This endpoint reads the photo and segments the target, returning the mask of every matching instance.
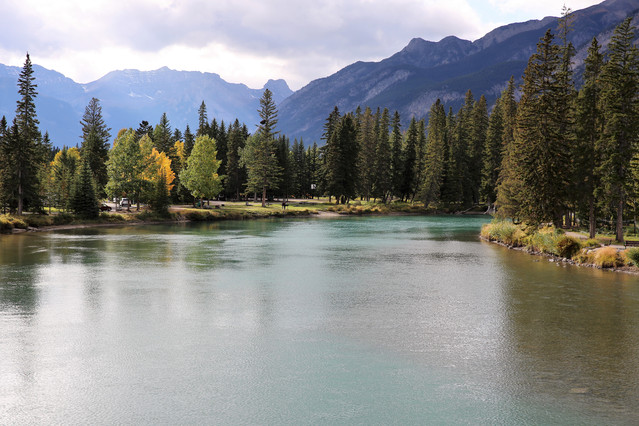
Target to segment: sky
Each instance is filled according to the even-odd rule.
[[[435,42],[450,35],[473,41],[501,25],[562,14],[562,0],[226,0],[0,0],[2,19],[0,26],[0,64],[22,66],[28,51],[32,62],[57,71],[80,83],[91,82],[114,70],[129,69],[152,70],[167,66],[171,69],[217,73],[226,81],[259,89],[270,79],[284,78],[294,91],[315,79],[325,77],[356,61],[379,61],[399,51],[415,36]],[[577,10],[602,2],[601,0],[565,0],[566,7]]]

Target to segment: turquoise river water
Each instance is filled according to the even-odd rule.
[[[487,424],[639,424],[639,276],[562,265],[478,240],[478,231],[487,219],[479,217],[398,217],[386,217],[223,222],[212,224],[105,228],[0,236],[0,424]]]

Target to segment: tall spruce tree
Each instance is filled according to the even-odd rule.
[[[356,123],[353,114],[352,113],[342,116],[332,133],[327,143],[328,150],[326,152],[326,189],[328,194],[335,197],[337,203],[345,204],[355,197],[358,183],[357,180],[358,174],[357,167],[358,149]]]
[[[276,153],[277,149],[275,137],[279,132],[276,129],[278,112],[269,89],[265,89],[263,95],[260,100],[260,108],[258,112],[261,119],[256,132],[248,141],[242,153],[242,163],[246,166],[248,174],[247,189],[255,191],[261,190],[262,194],[262,207],[266,206],[267,189],[276,187],[279,180],[280,170],[277,159]]]
[[[470,118],[470,133],[467,153],[468,159],[468,181],[470,188],[469,194],[473,204],[478,204],[480,200],[480,195],[482,179],[482,169],[487,133],[489,122],[487,103],[485,96],[481,95],[479,100],[473,105]]]
[[[106,164],[108,157],[110,133],[111,129],[107,127],[102,115],[102,108],[97,98],[92,98],[86,108],[84,114],[80,123],[82,127],[82,141],[80,153],[83,159],[88,162],[94,178],[99,197],[105,195],[104,189],[107,183],[108,179]]]
[[[515,99],[515,85],[512,75],[507,87],[502,93],[500,100],[500,104],[502,112],[503,131],[502,136],[502,161],[497,182],[496,201],[497,215],[500,217],[509,217],[519,221],[519,208],[522,182],[517,170],[519,160],[514,137],[515,132],[517,109],[517,103]]]
[[[390,118],[388,109],[384,108],[376,128],[376,134],[377,144],[375,156],[375,175],[373,196],[377,198],[381,198],[384,203],[388,202],[391,195],[392,187],[392,149],[389,136],[389,132]]]
[[[598,170],[601,176],[602,186],[600,193],[609,205],[613,206],[616,211],[616,239],[620,242],[624,240],[623,231],[623,212],[631,187],[631,160],[636,150],[637,134],[639,127],[638,77],[639,67],[637,51],[633,43],[635,36],[635,29],[631,24],[631,18],[627,18],[615,30],[608,47],[608,59],[602,70],[602,107],[604,126],[597,148],[601,156],[601,165]]]
[[[524,74],[523,92],[518,111],[515,138],[515,148],[519,161],[516,169],[522,181],[519,214],[529,223],[535,225],[551,221],[557,226],[561,226],[563,214],[567,206],[567,192],[569,185],[571,166],[572,135],[570,110],[572,103],[571,80],[565,75],[561,47],[555,44],[553,34],[548,30],[538,44],[536,53],[531,56]]]
[[[99,217],[99,208],[97,194],[95,188],[95,184],[91,167],[88,161],[83,159],[76,173],[71,192],[69,202],[70,208],[77,216],[88,219],[93,219]]]
[[[17,103],[14,132],[13,137],[9,138],[10,146],[9,173],[12,175],[16,190],[17,215],[22,215],[25,206],[40,207],[39,193],[38,168],[46,160],[45,153],[41,148],[41,136],[38,126],[39,122],[36,114],[35,99],[37,95],[34,73],[29,54],[27,54],[25,62],[18,78],[18,90],[19,98]]]
[[[498,98],[489,119],[483,154],[483,162],[481,188],[481,195],[488,205],[491,210],[496,200],[496,193],[497,183],[501,168],[502,158],[502,144],[504,127],[503,123],[502,102],[501,98]]]
[[[424,163],[423,179],[421,188],[420,197],[427,208],[429,204],[440,201],[440,193],[443,180],[444,167],[446,152],[446,114],[442,102],[438,99],[431,107],[429,117],[427,142]]]
[[[403,137],[401,127],[400,115],[398,111],[395,111],[391,123],[391,147],[392,151],[391,168],[392,196],[401,196],[401,191],[403,171],[403,156],[402,152],[403,144]]]
[[[237,200],[239,200],[241,188],[246,179],[246,173],[245,168],[240,165],[240,154],[245,144],[245,139],[238,119],[236,119],[232,126],[229,129],[228,135],[227,156],[227,177],[225,181],[226,185],[226,190]]]
[[[359,120],[357,140],[358,144],[358,154],[359,187],[359,192],[365,200],[369,200],[371,196],[375,179],[375,167],[376,141],[376,121],[371,109],[367,107],[364,112],[360,115]]]
[[[575,163],[573,179],[574,191],[580,204],[578,207],[583,211],[588,218],[590,238],[595,238],[596,232],[596,202],[595,193],[599,187],[599,175],[597,171],[600,164],[600,157],[599,152],[596,148],[597,141],[603,132],[603,117],[601,109],[601,75],[603,64],[603,58],[598,41],[594,38],[589,48],[587,58],[585,59],[584,82],[576,101],[577,141],[575,145],[574,155]]]
[[[419,138],[418,125],[417,120],[413,117],[411,120],[406,136],[403,152],[403,163],[402,182],[400,190],[402,199],[407,201],[413,197],[415,193],[417,184],[416,179],[416,170],[418,165],[417,158],[417,154]]]
[[[172,136],[172,132],[169,119],[168,118],[166,112],[163,112],[161,116],[160,121],[155,127],[153,131],[152,138],[154,146],[159,152],[164,152],[168,156],[172,155],[173,143]]]
[[[196,134],[196,136],[208,135],[210,128],[208,121],[206,104],[203,100],[198,110],[198,128]]]

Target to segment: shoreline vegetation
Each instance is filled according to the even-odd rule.
[[[355,201],[345,205],[329,203],[327,199],[316,199],[312,200],[288,200],[284,208],[281,200],[268,202],[263,208],[259,201],[238,201],[224,202],[214,201],[202,208],[197,208],[187,205],[175,205],[169,208],[169,215],[158,215],[144,205],[139,211],[135,208],[113,212],[102,212],[97,219],[83,219],[67,212],[53,212],[49,214],[23,214],[22,216],[0,215],[0,234],[12,234],[26,232],[35,232],[123,225],[143,225],[192,222],[209,222],[227,220],[240,220],[293,217],[327,217],[377,215],[410,214],[420,215],[446,213],[426,208],[420,203],[395,202],[386,204],[373,202]],[[480,214],[484,212],[474,211],[465,214]]]
[[[635,274],[639,274],[639,247],[628,247],[608,236],[600,235],[595,238],[589,238],[583,233],[558,229],[551,225],[539,228],[527,228],[523,225],[514,223],[508,220],[495,219],[490,223],[483,225],[480,234],[480,238],[485,241],[498,244],[510,249],[523,251],[532,255],[545,256],[550,262],[555,262]]]

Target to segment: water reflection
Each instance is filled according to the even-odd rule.
[[[508,332],[512,339],[510,348],[517,372],[519,385],[532,388],[527,391],[547,393],[557,398],[578,400],[600,411],[614,408],[633,415],[639,388],[639,297],[636,277],[604,271],[586,270],[575,267],[557,266],[542,259],[534,263],[528,255],[504,253],[504,263],[509,279],[505,282],[504,305],[508,307]]]
[[[89,422],[96,411],[105,423],[125,423],[152,418],[163,424],[194,420],[205,423],[370,423],[381,422],[422,423],[426,418],[436,423],[557,423],[631,423],[638,419],[633,410],[638,390],[639,282],[637,277],[559,266],[479,241],[476,234],[484,218],[394,218],[228,222],[209,224],[83,230],[0,239],[0,331],[1,405],[25,424],[47,417],[52,422]]]

